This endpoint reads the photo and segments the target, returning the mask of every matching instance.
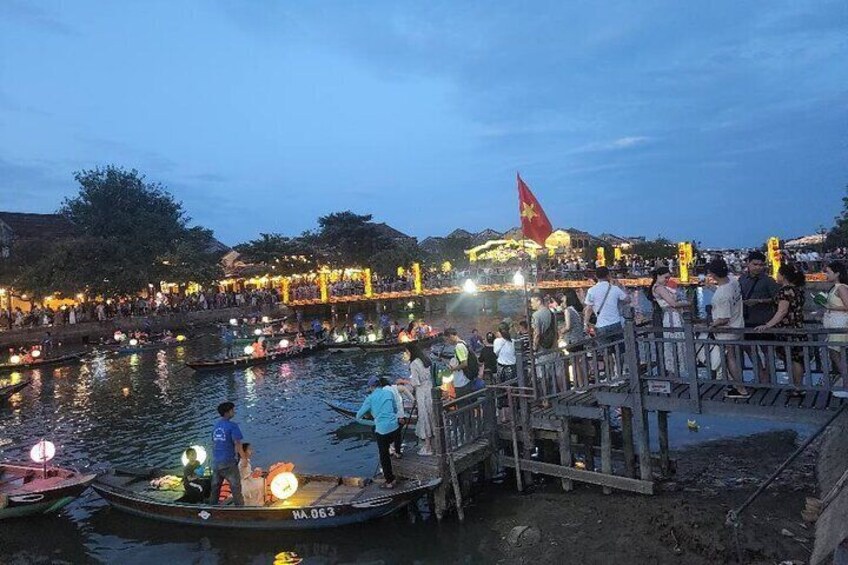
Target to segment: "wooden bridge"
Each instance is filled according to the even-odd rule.
[[[560,478],[564,491],[572,490],[574,481],[600,486],[607,494],[614,489],[652,495],[656,482],[671,474],[675,466],[669,455],[668,414],[672,411],[774,420],[790,423],[823,423],[848,404],[848,342],[827,341],[834,330],[811,328],[803,330],[772,330],[767,340],[750,341],[741,330],[722,329],[723,334],[739,333],[735,340],[716,340],[706,327],[695,326],[687,314],[680,329],[637,327],[630,313],[619,336],[603,345],[591,340],[572,346],[572,350],[544,354],[532,360],[519,358],[515,380],[495,385],[460,399],[443,402],[439,389],[433,389],[436,432],[434,457],[406,456],[396,465],[396,473],[408,477],[439,477],[443,479],[434,501],[437,516],[442,517],[452,497],[462,519],[462,502],[474,471],[480,471],[485,479],[501,468],[514,468],[519,491],[538,474]],[[742,372],[749,395],[740,399],[726,394],[733,381],[726,378]],[[656,417],[659,451],[651,453],[648,421]],[[804,341],[787,341],[792,335],[804,334]],[[803,363],[785,363],[794,356]],[[793,386],[792,371],[801,381]],[[498,405],[507,407],[499,415]]]

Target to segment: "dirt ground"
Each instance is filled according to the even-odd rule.
[[[741,504],[756,488],[797,446],[796,432],[782,431],[706,443],[675,453],[679,469],[674,480],[663,484],[661,493],[650,497],[617,492],[603,496],[599,487],[579,486],[571,493],[561,492],[558,480],[546,480],[527,494],[518,494],[509,480],[497,494],[481,493],[472,507],[466,510],[467,519],[478,528],[488,528],[488,535],[481,536],[478,552],[490,563],[675,563],[696,564],[736,562],[736,549],[731,529],[725,526],[726,511]],[[807,563],[813,546],[813,525],[803,523],[800,514],[807,496],[816,496],[814,453],[804,453],[743,515],[739,538],[745,563],[772,564],[786,562]],[[509,533],[516,525],[538,528],[541,535],[537,543],[519,545],[510,542]]]

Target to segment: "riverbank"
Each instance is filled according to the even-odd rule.
[[[526,495],[517,494],[509,483],[496,497],[484,492],[465,513],[471,527],[489,531],[477,541],[479,553],[490,563],[642,563],[708,564],[736,562],[736,552],[731,530],[724,525],[727,511],[739,505],[795,449],[798,439],[794,431],[780,431],[705,443],[676,452],[678,471],[674,481],[664,484],[660,494],[650,497],[617,493],[605,496],[596,488],[578,486],[572,493],[562,493],[556,481],[548,481]],[[803,522],[801,515],[806,496],[816,496],[815,453],[805,453],[743,515],[739,538],[746,563],[772,564],[786,561],[809,562],[813,544],[813,526]],[[513,544],[509,533],[518,525],[538,529],[539,543]],[[533,531],[521,537],[532,542]]]

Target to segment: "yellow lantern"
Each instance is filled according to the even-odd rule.
[[[183,342],[186,340],[186,336],[182,334],[180,334],[176,336],[176,341],[179,342]]]
[[[422,293],[422,284],[421,271],[420,264],[416,262],[412,264],[412,269],[414,281],[414,291],[417,295]]]
[[[404,267],[400,266],[397,269],[397,276],[401,277],[402,276],[404,275],[406,271]]]
[[[614,246],[614,259],[619,262],[622,258],[622,250],[621,248],[616,246],[615,248]]]
[[[274,497],[280,500],[284,500],[292,496],[298,490],[298,481],[295,475],[290,472],[283,472],[275,475],[270,484],[270,489]]]
[[[776,237],[770,237],[767,242],[768,258],[772,268],[772,276],[776,277],[782,262],[782,258],[780,250],[780,240]]]
[[[371,271],[370,267],[363,270],[362,274],[364,285],[364,292],[366,297],[370,297],[373,295],[372,282]]]
[[[599,246],[596,250],[596,264],[598,267],[607,265],[606,264],[605,250],[603,246]]]
[[[443,273],[448,273],[451,271],[452,267],[450,261],[444,261],[441,266],[441,269]]]

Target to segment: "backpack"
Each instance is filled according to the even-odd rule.
[[[553,348],[556,341],[556,337],[557,333],[556,328],[556,319],[553,313],[548,310],[550,317],[550,323],[548,327],[539,338],[539,344],[541,348],[548,349]]]
[[[467,365],[463,372],[467,378],[473,382],[477,377],[479,373],[479,364],[478,360],[476,356],[468,345],[463,341],[458,342],[464,344],[467,350],[468,354]]]

